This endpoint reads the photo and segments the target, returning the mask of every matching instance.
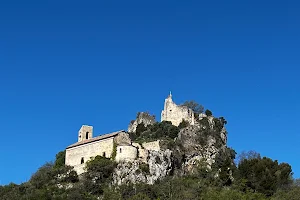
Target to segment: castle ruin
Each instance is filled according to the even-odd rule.
[[[161,113],[161,121],[170,121],[173,125],[177,126],[184,120],[188,122],[189,122],[190,125],[194,125],[195,123],[194,113],[193,110],[185,106],[181,105],[177,105],[173,102],[172,98],[172,94],[170,92],[170,94],[165,100],[164,106],[164,110]]]
[[[140,144],[136,143],[132,143],[128,133],[126,131],[122,130],[116,132],[105,134],[95,137],[93,137],[93,126],[83,125],[78,132],[78,141],[66,148],[66,153],[65,164],[68,165],[73,166],[75,171],[79,174],[85,173],[85,163],[92,158],[98,156],[102,156],[107,158],[111,158],[114,156],[115,161],[118,162],[138,160],[142,162],[147,162],[149,151],[160,151],[160,140]],[[161,121],[170,121],[173,125],[178,126],[183,120],[187,121],[191,125],[195,125],[194,112],[190,108],[181,105],[177,105],[173,102],[171,93],[165,100],[164,109],[161,114]],[[143,123],[147,126],[155,123],[155,118],[147,113],[139,113],[136,120],[130,123],[128,130],[128,132],[135,132],[138,124]]]

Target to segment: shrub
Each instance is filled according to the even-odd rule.
[[[181,123],[179,124],[178,128],[181,129],[189,126],[190,125],[189,122],[183,119]]]
[[[212,112],[211,111],[207,109],[205,112],[206,115],[208,116],[212,116]]]
[[[86,171],[84,174],[84,188],[92,194],[102,194],[103,192],[104,187],[112,181],[112,174],[116,166],[115,162],[107,158],[99,156],[96,156],[95,158],[91,160],[86,163]]]
[[[66,151],[64,150],[65,151],[60,151],[60,152],[56,154],[56,159],[54,164],[54,168],[58,168],[64,166],[65,164],[65,157]]]
[[[139,169],[143,172],[147,174],[149,174],[150,173],[149,164],[144,163],[140,163],[139,165]]]

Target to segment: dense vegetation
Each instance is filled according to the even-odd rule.
[[[241,153],[236,160],[236,154],[234,150],[230,148],[226,148],[218,153],[214,164],[208,169],[206,165],[200,161],[192,172],[183,176],[173,173],[169,176],[157,182],[153,185],[141,184],[129,184],[120,186],[116,186],[112,184],[113,179],[112,175],[117,164],[111,159],[97,156],[86,163],[86,172],[79,177],[72,167],[64,165],[65,161],[65,151],[59,152],[56,156],[55,162],[46,164],[39,168],[29,181],[19,185],[12,183],[5,186],[0,186],[0,200],[7,200],[94,200],[98,199],[109,200],[118,200],[122,199],[131,200],[148,200],[152,199],[157,200],[246,200],[300,200],[300,180],[293,180],[292,175],[293,175],[291,166],[286,163],[278,163],[278,161],[265,157],[261,157],[259,153],[253,151]],[[189,122],[183,121],[178,127],[174,126],[169,122],[156,123],[145,127],[144,124],[139,124],[135,133],[130,133],[131,139],[137,142],[153,141],[159,139],[165,142],[168,148],[174,152],[174,166],[176,166],[176,162],[183,162],[184,158],[184,154],[176,154],[176,146],[181,146],[176,139],[180,130],[188,126]],[[214,136],[219,135],[227,121],[222,117],[213,119],[213,125],[212,127],[207,118],[197,119],[203,129],[197,140],[201,145],[205,145],[209,136]],[[198,113],[204,113],[204,108],[195,102],[191,101],[184,104]],[[140,171],[146,174],[149,173],[149,164],[140,164]],[[208,110],[205,111],[207,116],[212,116],[212,112]],[[216,141],[216,144],[221,144],[221,141]]]
[[[234,170],[234,181],[229,183],[221,179],[222,175],[215,177],[213,172],[205,170],[200,166],[194,173],[184,177],[176,176],[170,176],[152,185],[141,184],[131,185],[123,185],[119,187],[111,186],[112,176],[112,172],[116,165],[112,160],[98,156],[87,163],[87,171],[81,178],[80,182],[77,175],[70,167],[56,165],[52,163],[47,163],[36,172],[28,182],[18,185],[12,183],[8,185],[0,187],[0,196],[2,200],[49,200],[61,200],[65,199],[80,200],[93,200],[100,196],[104,199],[111,200],[125,199],[132,200],[148,199],[173,200],[189,199],[218,200],[234,200],[239,199],[244,200],[271,200],[300,199],[300,192],[299,181],[293,181],[291,175],[292,175],[291,166],[285,163],[280,164],[266,157],[242,158]],[[56,163],[58,162],[61,157],[57,157]]]
[[[140,142],[145,142],[152,141],[160,139],[161,140],[173,140],[176,136],[177,138],[180,129],[177,127],[172,125],[172,123],[167,121],[165,121],[158,123],[158,122],[152,125],[147,126],[147,127],[142,123],[137,126],[136,132],[132,133],[130,133],[130,137],[133,141]]]

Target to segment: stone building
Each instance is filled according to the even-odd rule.
[[[83,125],[80,129],[78,133],[78,142],[71,145],[66,148],[66,153],[65,164],[68,165],[73,166],[77,174],[81,174],[85,171],[84,167],[86,162],[92,158],[98,156],[102,156],[107,158],[111,158],[115,149],[116,154],[115,161],[118,162],[123,162],[132,161],[138,159],[143,162],[147,162],[148,152],[150,150],[159,151],[159,141],[144,143],[141,145],[134,143],[132,144],[129,134],[122,130],[116,132],[105,134],[95,137],[93,137],[93,126]]]
[[[170,121],[173,125],[177,126],[184,120],[189,122],[191,126],[195,124],[194,112],[189,108],[185,106],[175,104],[172,99],[172,95],[170,92],[170,95],[165,99],[164,108],[164,109],[161,114],[161,121]]]
[[[98,155],[109,158],[111,157],[113,153],[114,148],[115,144],[119,150],[117,153],[116,158],[118,158],[118,161],[123,160],[128,160],[133,159],[137,156],[136,147],[130,148],[127,147],[131,145],[131,141],[128,134],[123,130],[94,137],[93,136],[93,127],[91,126],[83,125],[78,133],[78,142],[71,145],[66,148],[66,155],[65,164],[68,165],[73,166],[75,171],[79,174],[83,173],[86,161],[90,160],[92,157],[96,157]],[[122,147],[124,149],[122,152]]]
[[[110,159],[114,153],[113,151],[116,151],[115,162],[123,162],[137,160],[143,162],[147,162],[149,152],[156,152],[160,151],[160,141],[156,141],[140,144],[136,143],[132,143],[128,133],[123,130],[94,137],[93,136],[93,126],[83,125],[78,132],[78,142],[71,145],[66,148],[66,155],[65,164],[68,165],[73,166],[75,171],[81,175],[84,171],[85,163],[92,158],[98,156],[102,156]],[[161,121],[170,121],[173,125],[177,126],[181,123],[183,119],[187,121],[192,125],[195,125],[194,112],[186,106],[177,105],[173,102],[171,93],[165,101],[164,108],[161,114]],[[142,123],[147,126],[155,123],[155,118],[148,113],[139,113],[136,120],[131,122],[128,128],[128,132],[135,132],[138,124]]]

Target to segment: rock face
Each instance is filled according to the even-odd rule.
[[[128,127],[128,132],[135,132],[138,125],[143,123],[145,127],[149,125],[151,125],[155,123],[156,122],[155,117],[151,115],[147,112],[139,112],[137,115],[137,116],[136,120],[131,121]]]
[[[154,184],[155,181],[166,176],[171,172],[172,168],[172,153],[170,150],[160,151],[154,151],[150,150],[148,156],[147,164],[137,160],[130,162],[121,162],[118,164],[114,174],[113,175],[113,183],[117,185],[132,183],[136,183],[141,182],[149,184]]]
[[[114,138],[114,143],[118,144],[116,145],[125,144],[129,145],[131,144],[131,140],[128,133],[123,132],[119,134]]]
[[[117,185],[142,182],[148,184],[152,184],[156,181],[167,176],[171,173],[175,175],[183,175],[192,173],[199,168],[196,167],[200,164],[210,170],[218,157],[224,155],[222,152],[226,151],[227,133],[222,120],[212,117],[203,116],[203,118],[195,124],[181,129],[177,137],[173,140],[168,139],[164,140],[159,140],[141,144],[135,143],[131,144],[138,149],[138,158],[130,162],[119,162],[113,176],[113,183]]]
[[[221,131],[215,130],[215,125],[213,120],[208,120],[210,124],[206,127],[201,125],[197,126],[190,126],[185,128],[180,131],[178,137],[178,141],[181,145],[180,151],[184,154],[185,162],[182,167],[185,172],[190,172],[197,163],[201,161],[207,164],[207,168],[211,168],[211,166],[215,161],[215,159],[218,153],[226,148],[227,136],[227,132],[224,126]]]

